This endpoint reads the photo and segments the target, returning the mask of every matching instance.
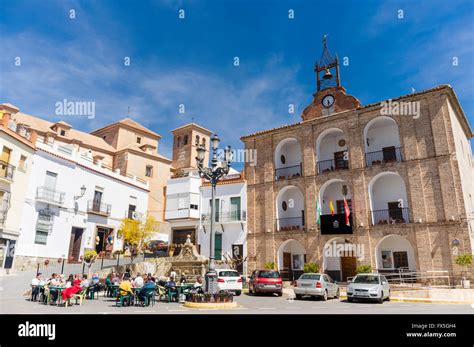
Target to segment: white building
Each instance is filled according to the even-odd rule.
[[[36,133],[17,125],[10,117],[11,112],[16,112],[6,103],[0,110],[0,268],[9,269],[13,267],[14,253],[20,232],[23,204],[26,195],[32,160],[35,150],[35,145]]]
[[[247,216],[246,212],[247,200],[247,184],[243,176],[244,175],[231,167],[228,175],[219,182],[216,187],[215,199],[214,220],[213,227],[215,235],[214,244],[214,252],[216,260],[225,260],[225,258],[239,258],[244,259],[247,255]],[[210,251],[210,227],[211,199],[212,189],[209,182],[204,182],[200,189],[201,193],[201,202],[200,206],[201,216],[197,241],[201,254],[209,257]],[[239,272],[246,274],[246,261],[238,267]]]
[[[166,191],[166,204],[165,219],[167,223],[169,239],[164,240],[176,245],[184,244],[188,235],[190,235],[191,241],[196,244],[196,233],[199,223],[200,189],[201,183],[201,179],[197,170],[192,169],[182,171],[179,175],[174,176],[168,180]],[[175,255],[179,254],[179,248],[175,248]]]
[[[129,217],[138,218],[146,214],[148,197],[148,183],[133,177],[126,177],[104,165],[99,161],[94,161],[91,152],[61,142],[45,143],[39,137],[36,145],[37,151],[33,158],[30,179],[23,209],[22,225],[15,256],[15,267],[24,269],[34,266],[39,260],[64,258],[76,262],[86,249],[94,249],[99,252],[103,251],[107,253],[122,248],[122,240],[116,235],[122,219]]]

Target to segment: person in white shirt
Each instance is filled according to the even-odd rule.
[[[44,292],[43,285],[44,285],[44,281],[42,277],[42,273],[37,273],[36,277],[31,281],[32,291],[31,299],[32,301],[36,301],[39,294]]]
[[[83,278],[80,284],[80,285],[83,289],[87,289],[89,287],[90,283],[88,279],[87,280],[87,275],[85,274],[84,273]]]
[[[139,273],[135,279],[134,278],[133,285],[135,288],[139,288],[143,287],[144,283],[144,279],[143,278]]]

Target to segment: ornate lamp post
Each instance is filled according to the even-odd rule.
[[[211,190],[210,237],[210,254],[208,271],[205,276],[206,280],[206,292],[213,294],[217,291],[216,281],[217,275],[215,268],[214,229],[215,194],[216,186],[219,180],[228,173],[231,165],[232,154],[230,146],[227,146],[224,152],[224,161],[218,161],[217,152],[220,140],[216,133],[211,139],[211,146],[212,154],[211,167],[204,167],[204,161],[206,150],[202,145],[197,148],[197,156],[196,158],[199,172],[201,177],[210,181],[212,189]]]

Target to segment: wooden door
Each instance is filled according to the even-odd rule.
[[[347,167],[347,163],[345,159],[345,151],[341,151],[339,152],[335,152],[334,155],[335,169],[337,170],[346,169]]]
[[[289,279],[291,274],[291,253],[284,252],[283,255],[283,265],[281,270],[282,274],[281,274],[284,279]]]
[[[82,239],[83,229],[77,228],[72,228],[70,240],[69,253],[68,259],[70,259],[75,262],[76,261],[78,261],[80,252]]]
[[[400,252],[393,252],[394,268],[398,269],[399,268],[408,268],[408,259],[407,252],[403,251],[398,251]]]
[[[347,277],[351,277],[355,276],[356,272],[356,258],[354,257],[340,257],[341,263],[342,280],[347,282]]]

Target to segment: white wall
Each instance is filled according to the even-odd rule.
[[[191,172],[188,177],[172,178],[168,180],[166,192],[166,206],[165,219],[168,220],[188,218],[199,218],[199,198],[201,179],[197,173]],[[191,204],[198,206],[198,209],[190,209]]]
[[[71,162],[40,150],[39,149],[34,158],[28,191],[23,211],[22,231],[19,240],[16,254],[24,256],[60,258],[68,256],[71,231],[72,227],[85,228],[82,238],[81,255],[85,248],[95,248],[96,226],[101,226],[113,228],[115,234],[122,220],[126,215],[132,196],[136,198],[136,211],[145,215],[147,210],[148,192],[143,184],[131,185],[131,179],[123,178],[111,172],[109,176],[99,172],[105,172],[91,163],[87,165],[83,162]],[[52,230],[48,236],[46,245],[35,244],[36,224],[38,217],[38,211],[47,207],[46,203],[35,200],[37,187],[44,185],[46,170],[57,174],[56,190],[65,192],[64,204],[60,206],[48,205],[54,213]],[[87,202],[93,198],[96,186],[103,188],[102,202],[111,204],[111,213],[109,217],[87,214]],[[84,196],[74,201],[74,196],[78,196],[83,185],[87,188]],[[114,250],[122,246],[121,241],[114,238]],[[73,154],[69,160],[75,159]]]
[[[340,130],[336,129],[332,129],[329,133],[323,134],[321,138],[317,143],[317,162],[328,160],[334,160],[334,153],[342,151],[347,150],[347,145],[341,147],[338,143],[341,139],[347,140],[344,133]]]
[[[385,147],[395,146],[396,147],[400,147],[400,141],[398,127],[394,120],[388,117],[381,116],[368,123],[365,129],[365,136],[364,140],[365,144],[365,149],[366,153],[380,151]],[[367,146],[367,137],[369,140],[369,146]]]
[[[247,254],[247,246],[246,242],[247,236],[247,223],[245,219],[240,221],[222,221],[218,223],[214,223],[214,231],[222,234],[222,254],[226,253],[232,256],[232,245],[237,244],[242,244],[243,248],[244,258]],[[230,212],[230,199],[233,197],[241,197],[241,211],[247,211],[247,194],[246,196],[247,187],[246,182],[237,182],[237,183],[217,185],[215,198],[220,199],[220,211],[225,214]],[[198,232],[198,240],[197,242],[200,246],[202,255],[209,256],[210,252],[210,223],[201,221]],[[205,215],[210,214],[211,186],[203,186],[201,189],[201,214]],[[244,274],[246,271],[246,264],[244,264]]]
[[[402,178],[398,174],[392,173],[388,173],[377,177],[369,185],[372,211],[377,210],[383,210],[388,209],[387,202],[393,202],[403,199],[403,207],[408,207],[408,201],[407,197],[405,184]]]
[[[275,169],[298,165],[302,162],[301,147],[299,143],[296,139],[285,139],[280,142],[275,151]],[[281,155],[285,155],[285,163],[281,163]]]

